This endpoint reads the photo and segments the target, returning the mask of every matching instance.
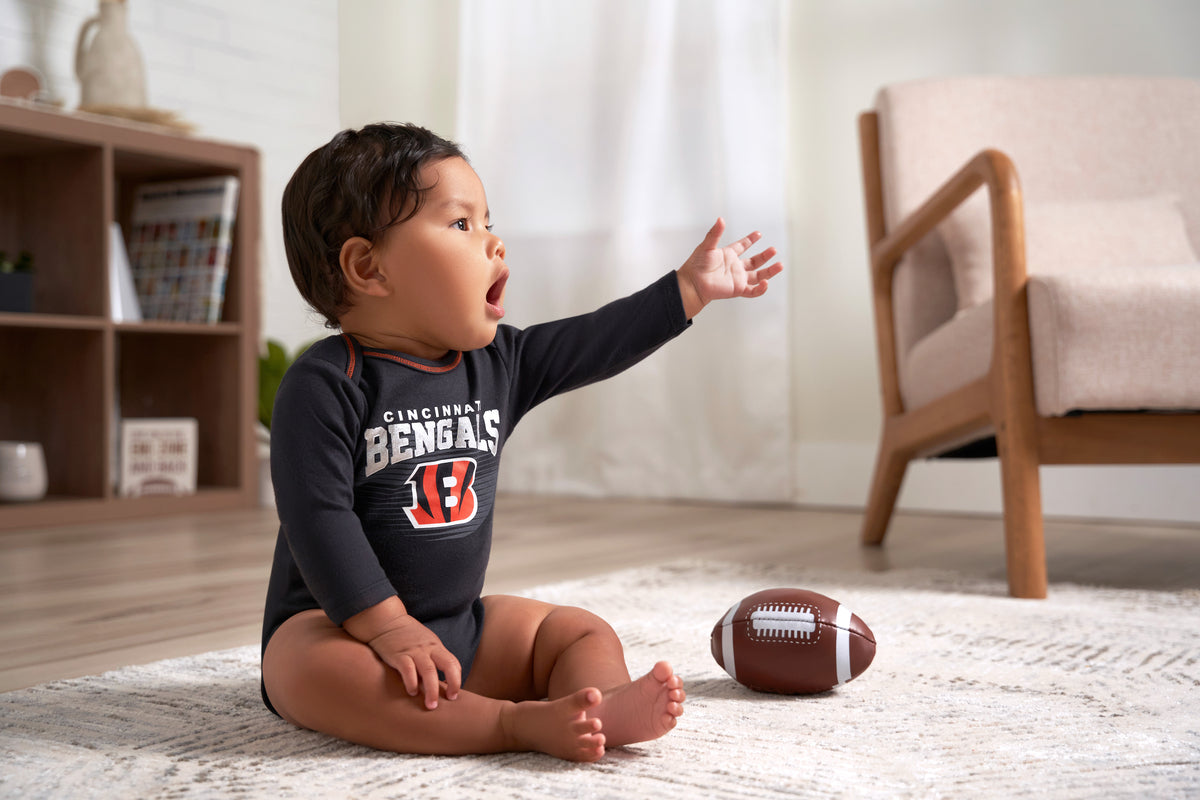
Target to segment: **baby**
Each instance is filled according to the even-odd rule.
[[[643,290],[589,314],[520,330],[500,323],[509,271],[503,241],[493,233],[483,185],[457,145],[416,126],[379,124],[342,132],[303,161],[283,193],[283,223],[288,264],[302,296],[339,332],[309,347],[287,372],[277,396],[271,432],[271,465],[281,526],[265,605],[261,690],[267,707],[291,723],[368,746],[404,753],[458,754],[533,750],[576,761],[595,761],[610,747],[659,738],[674,728],[686,697],[681,681],[666,661],[631,680],[618,636],[606,622],[585,610],[510,596],[481,596],[489,554],[500,453],[514,426],[529,409],[555,395],[621,372],[687,328],[694,316],[712,299],[761,296],[780,269],[773,248],[743,259],[759,233],[720,248],[725,223],[719,219],[683,265]]]

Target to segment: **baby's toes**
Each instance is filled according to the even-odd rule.
[[[672,688],[671,684],[681,685],[681,680],[677,674],[676,676],[668,663],[664,661],[660,661],[655,664],[650,673],[654,679],[665,683]]]
[[[580,737],[592,735],[603,735],[599,732],[602,730],[602,720],[597,717],[585,717],[578,719],[572,720],[569,725],[569,729],[572,734]]]
[[[579,737],[579,760],[587,762],[595,761],[601,758],[605,753],[605,736],[601,733],[594,733]]]
[[[579,690],[565,699],[566,703],[576,711],[584,712],[592,708],[601,702],[602,696],[601,692],[593,687]]]

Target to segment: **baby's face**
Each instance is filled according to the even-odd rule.
[[[498,323],[504,314],[503,297],[509,271],[504,261],[505,251],[502,241],[489,231],[490,215],[482,183],[470,165],[461,158],[451,158],[424,166],[421,176],[422,185],[431,186],[421,210],[410,219],[389,229],[377,249],[377,264],[397,290],[390,296],[389,324],[397,327],[388,334],[404,338],[407,353],[436,360],[451,350],[465,351],[484,347],[494,339]]]

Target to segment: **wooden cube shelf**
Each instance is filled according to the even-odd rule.
[[[41,109],[25,103],[0,100],[0,249],[12,256],[26,250],[34,256],[32,313],[0,313],[0,440],[41,441],[47,462],[48,493],[42,501],[0,504],[0,530],[119,518],[249,507],[258,503],[258,472],[254,427],[257,411],[259,190],[259,155],[253,148],[174,134],[144,125],[111,121],[99,116]],[[222,319],[215,324],[111,321],[109,306],[110,223],[117,221],[128,234],[134,193],[141,183],[228,174],[240,178],[240,192]],[[132,498],[117,497],[115,452],[121,417],[196,417],[199,427],[197,493],[187,496]]]

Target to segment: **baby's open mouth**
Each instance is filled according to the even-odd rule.
[[[503,313],[502,301],[509,272],[505,270],[489,289],[486,296],[486,301],[489,305]]]

